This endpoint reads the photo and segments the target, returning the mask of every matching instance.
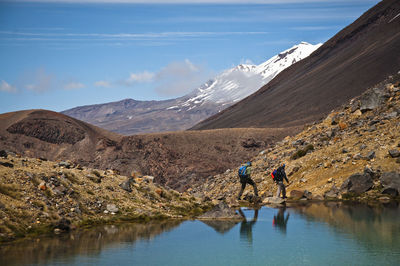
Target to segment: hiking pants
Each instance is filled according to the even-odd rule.
[[[277,192],[276,197],[280,197],[281,191],[282,193],[282,197],[285,198],[286,196],[286,191],[285,186],[283,182],[284,181],[279,181],[277,182],[278,188]]]
[[[240,181],[241,183],[241,189],[238,196],[238,199],[240,199],[243,193],[246,186],[246,184],[248,184],[252,185],[254,190],[255,196],[259,197],[258,196],[258,192],[255,182],[249,177],[245,178],[242,179],[242,177]]]

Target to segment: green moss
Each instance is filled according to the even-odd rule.
[[[1,184],[0,182],[0,193],[15,199],[20,199],[22,195],[18,192],[19,190],[17,185],[11,184]]]
[[[306,152],[312,151],[314,150],[314,146],[311,144],[307,145],[304,149],[300,149],[295,152],[291,157],[292,160],[295,160],[304,156],[308,153]]]

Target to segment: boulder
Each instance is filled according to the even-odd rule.
[[[368,153],[366,157],[366,159],[371,160],[375,158],[376,156],[375,151],[372,151]]]
[[[304,191],[296,190],[292,190],[290,193],[290,197],[296,200],[298,200],[302,198],[303,198],[304,194]]]
[[[284,204],[286,202],[285,199],[283,199],[279,197],[269,197],[265,199],[264,199],[262,203],[265,204],[270,204],[275,205]]]
[[[0,150],[0,157],[3,158],[7,158],[8,156],[7,152],[4,150]]]
[[[54,225],[56,229],[59,229],[56,231],[62,231],[66,232],[70,230],[71,221],[70,220],[65,218],[62,218]]]
[[[398,195],[400,191],[400,173],[394,172],[386,172],[381,175],[380,180],[383,187],[383,189],[382,194],[385,190],[386,193],[383,194],[386,194],[394,195],[394,194]],[[397,194],[396,192],[397,190]]]
[[[131,184],[136,182],[135,181],[132,177],[127,178],[124,182],[123,182],[120,184],[119,185],[121,188],[128,192],[132,192],[131,185]]]
[[[236,220],[241,220],[244,218],[238,214],[235,210],[229,207],[226,203],[221,201],[221,202],[217,205],[211,210],[205,213],[198,217],[198,219],[208,220],[210,219],[214,220],[215,218],[216,220],[221,219],[225,220],[226,219],[231,220],[229,219]]]
[[[330,190],[325,192],[324,194],[324,198],[328,200],[331,200],[338,199],[339,195],[339,190],[334,184]]]
[[[372,176],[368,173],[365,172],[361,174],[359,173],[351,175],[348,179],[344,181],[340,189],[341,193],[353,193],[360,194],[365,192],[369,190],[373,187],[373,181]]]
[[[119,210],[116,206],[115,204],[107,204],[106,209],[107,207],[107,211],[113,213],[117,213]]]
[[[71,168],[71,163],[63,161],[59,163],[58,164],[59,167],[64,167],[68,169]]]
[[[5,167],[12,168],[14,167],[14,164],[7,162],[0,162],[0,166],[1,165]]]
[[[378,88],[374,88],[370,90],[369,90],[360,97],[360,110],[362,113],[375,109],[381,105],[389,96],[383,89]]]
[[[400,157],[400,151],[398,150],[389,150],[388,152],[391,157],[394,158]]]

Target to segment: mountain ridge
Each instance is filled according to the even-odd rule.
[[[366,12],[357,20],[342,30],[302,61],[287,68],[259,90],[236,104],[201,122],[192,128],[197,130],[217,128],[247,127],[268,127],[300,125],[318,120],[339,105],[364,91],[389,75],[395,73],[400,70],[400,34],[398,30],[400,19],[392,20],[400,11],[400,2],[392,0],[384,0]]]
[[[81,106],[66,110],[62,113],[78,119],[124,135],[183,130],[187,129],[204,119],[239,101],[257,90],[285,68],[309,55],[322,44],[313,45],[306,42],[302,42],[257,65],[241,64],[225,71],[204,83],[203,85],[184,96],[178,98],[160,101],[141,101],[130,99],[101,104]]]

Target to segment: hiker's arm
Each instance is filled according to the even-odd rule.
[[[289,182],[285,172],[283,170],[283,176],[287,183],[289,184]]]

